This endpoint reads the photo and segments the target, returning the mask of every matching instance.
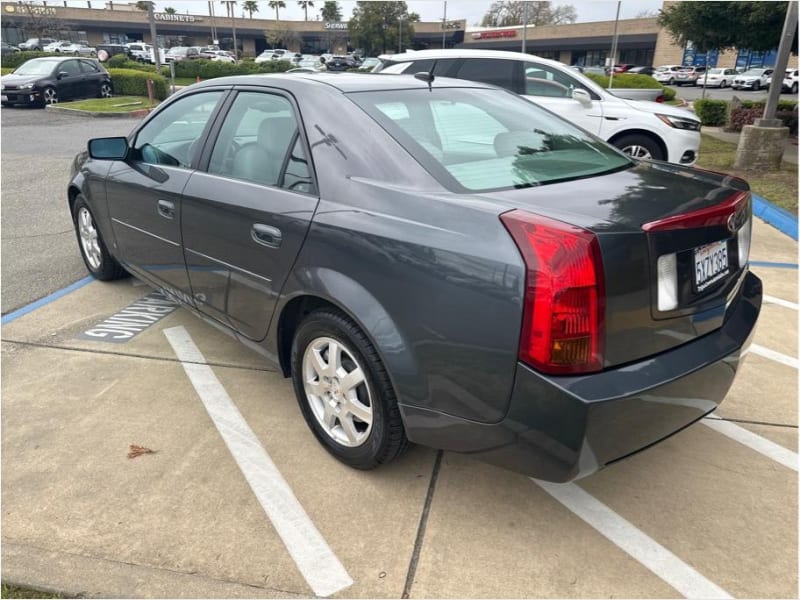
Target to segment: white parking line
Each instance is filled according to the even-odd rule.
[[[795,358],[757,344],[751,344],[749,351],[753,353],[780,363],[797,369],[800,368],[800,362]]]
[[[540,487],[588,524],[687,598],[733,598],[729,594],[626,520],[575,484],[556,484],[533,479]]]
[[[798,454],[733,423],[717,418],[705,418],[701,422],[716,431],[750,448],[775,461],[797,472],[798,468]]]
[[[353,582],[343,566],[310,519],[285,480],[223,387],[184,327],[165,328],[164,333],[206,409],[266,514],[269,518],[306,581],[317,596],[327,596],[350,586]]]
[[[764,294],[763,297],[763,301],[769,303],[785,307],[796,311],[800,309],[800,305],[772,296]]]

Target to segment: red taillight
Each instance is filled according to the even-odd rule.
[[[655,101],[655,102],[659,103],[663,103],[665,102],[665,98],[664,94],[659,94],[661,95],[658,95]]]
[[[587,230],[555,220],[517,210],[500,215],[501,220],[513,238],[522,255],[526,268],[524,309],[519,351],[519,359],[543,372],[557,374],[580,373],[601,370],[603,361],[603,327],[605,302],[603,269],[597,236]]]

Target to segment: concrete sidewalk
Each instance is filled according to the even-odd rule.
[[[709,135],[717,139],[731,143],[738,144],[740,136],[740,132],[727,132],[721,127],[702,126],[702,133]],[[796,137],[790,136],[785,142],[784,148],[783,161],[794,165],[798,165],[798,141]]]

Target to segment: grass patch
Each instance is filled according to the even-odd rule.
[[[103,112],[124,113],[156,106],[160,102],[156,100],[151,104],[148,98],[136,96],[117,96],[110,98],[101,98],[76,101],[62,104],[66,108],[81,110],[92,112]]]
[[[798,209],[798,166],[783,162],[780,170],[771,172],[737,169],[733,167],[735,160],[737,145],[733,143],[720,140],[708,135],[701,135],[701,143],[697,167],[731,174],[745,179],[750,185],[753,192],[792,213],[796,213]]]
[[[25,588],[16,587],[3,584],[1,587],[0,598],[21,599],[56,599],[61,598],[61,596],[37,591]]]
[[[196,78],[186,77],[175,77],[175,86],[186,86],[191,85],[197,82]],[[167,78],[168,85],[171,85],[171,79]]]
[[[7,67],[0,67],[0,76],[9,74],[13,72],[15,68]]]

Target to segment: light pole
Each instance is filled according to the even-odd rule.
[[[398,53],[402,53],[402,24],[403,20],[407,17],[404,15],[399,15],[398,18],[399,32],[398,49]]]
[[[443,13],[442,28],[442,49],[445,49],[446,45],[446,30],[447,20],[446,22],[447,1],[445,0],[444,3]]]
[[[522,53],[526,53],[527,32],[528,14],[529,5],[528,2],[524,2],[523,23],[523,36],[521,50]]]
[[[613,82],[613,78],[616,62],[616,55],[618,47],[618,26],[621,4],[621,0],[618,2],[615,21],[611,52],[611,67],[609,77],[609,90],[612,86]]]

